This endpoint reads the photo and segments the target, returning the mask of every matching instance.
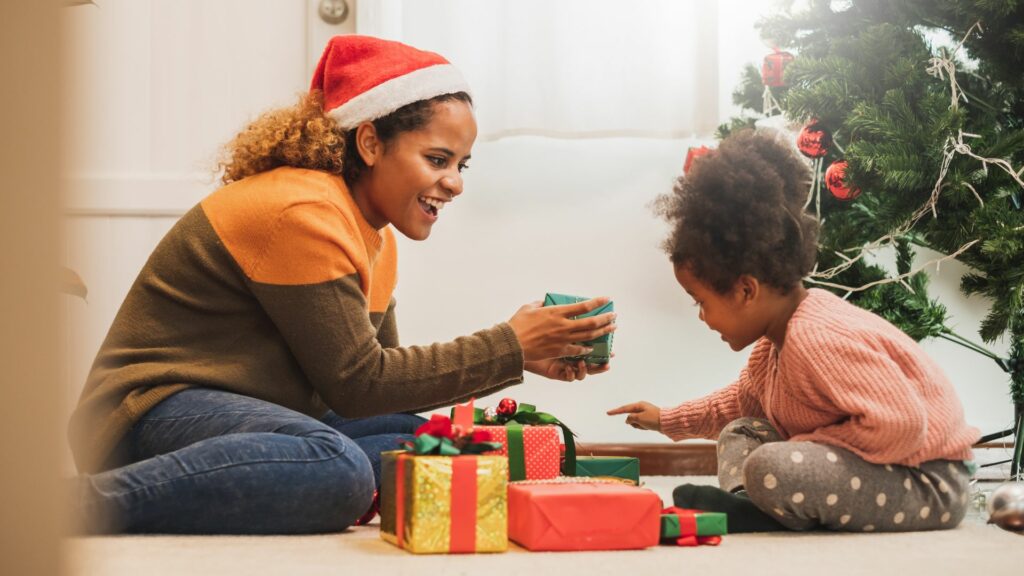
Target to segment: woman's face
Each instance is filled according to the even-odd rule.
[[[394,137],[386,146],[377,145],[370,156],[363,155],[370,167],[362,180],[357,201],[371,225],[381,228],[389,223],[410,239],[423,240],[428,237],[444,206],[463,191],[463,182],[461,172],[466,166],[478,131],[471,107],[466,103],[454,99],[433,104],[433,114],[429,123],[419,130],[403,132]]]
[[[750,300],[745,297],[742,279],[726,294],[720,294],[711,287],[700,280],[692,273],[689,266],[675,266],[675,275],[678,282],[689,295],[694,299],[695,305],[699,307],[699,318],[712,330],[719,333],[722,339],[735,351],[741,351],[764,335],[764,330],[760,328]]]

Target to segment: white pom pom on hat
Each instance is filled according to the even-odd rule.
[[[323,108],[345,131],[358,126],[361,122],[375,120],[411,103],[447,94],[462,92],[470,93],[470,89],[460,72],[439,54],[418,49],[399,42],[360,35],[334,36],[328,43],[318,64],[311,83],[311,90],[322,90],[324,97]]]

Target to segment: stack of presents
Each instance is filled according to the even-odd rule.
[[[626,457],[577,456],[572,432],[558,418],[507,398],[494,409],[474,409],[472,404],[455,407],[451,417],[436,415],[416,432],[415,440],[403,450],[383,453],[380,504],[382,538],[412,553],[465,553],[506,551],[510,540],[529,551],[561,551],[642,549],[663,543],[683,546],[716,545],[726,532],[726,514],[664,507],[658,495],[640,485],[638,458]],[[592,347],[607,360],[611,339],[605,348]]]

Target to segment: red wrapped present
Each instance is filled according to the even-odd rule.
[[[555,426],[523,426],[519,427],[493,426],[477,426],[473,430],[489,432],[491,441],[502,444],[502,449],[485,454],[508,456],[510,480],[540,480],[559,477],[561,462],[561,445],[559,428]]]
[[[524,482],[510,484],[508,492],[509,519],[508,534],[510,539],[529,550],[538,551],[602,550],[640,549],[657,545],[659,541],[661,500],[655,493],[647,489],[616,483],[594,482],[580,482],[575,479],[566,482],[540,483]]]
[[[483,409],[457,405],[453,410],[456,427],[471,427],[488,435],[492,441],[500,443],[501,449],[487,454],[507,456],[510,481],[551,479],[559,476],[560,471],[566,476],[576,476],[575,444],[572,431],[556,417],[548,413],[537,411],[534,405],[516,402],[513,398],[503,398],[496,409],[491,408]],[[559,440],[559,429],[565,442],[564,447]],[[472,419],[468,418],[467,413],[472,413]]]
[[[785,86],[784,72],[787,65],[794,60],[794,56],[787,52],[776,50],[771,54],[764,57],[762,68],[762,81],[765,86],[772,87],[780,87]]]

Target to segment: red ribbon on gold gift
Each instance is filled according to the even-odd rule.
[[[477,476],[477,456],[466,455],[449,457],[452,465],[450,515],[450,532],[449,553],[473,553],[476,549]],[[396,501],[396,534],[398,546],[404,548],[405,464],[413,455],[403,454],[397,457],[395,470],[396,478],[395,487]]]

